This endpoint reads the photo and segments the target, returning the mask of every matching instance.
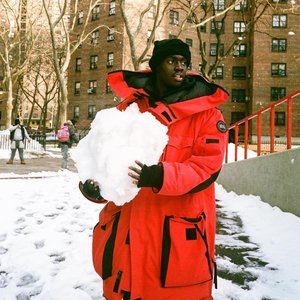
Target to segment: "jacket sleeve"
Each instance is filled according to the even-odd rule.
[[[25,137],[27,140],[31,140],[31,139],[25,127],[24,128]]]
[[[199,131],[197,136],[191,144],[191,155],[181,162],[171,161],[172,162],[162,161],[164,174],[162,186],[158,193],[164,195],[171,195],[169,196],[181,195],[198,192],[207,188],[216,180],[222,166],[227,139],[227,130],[221,112],[217,108],[206,112],[201,118],[197,127]]]
[[[79,140],[77,136],[74,128],[70,126],[68,126],[70,135],[70,140],[71,142],[78,143]]]
[[[17,125],[14,125],[8,128],[10,132],[16,129],[17,127]]]

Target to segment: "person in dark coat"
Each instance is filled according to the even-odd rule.
[[[64,123],[64,126],[67,126],[69,131],[69,140],[65,142],[60,142],[60,144],[62,156],[61,168],[64,169],[68,169],[69,150],[72,146],[73,143],[78,143],[79,139],[78,138],[73,124],[72,121],[68,120],[68,121]]]
[[[10,158],[7,162],[7,164],[13,164],[14,159],[17,149],[18,151],[21,164],[25,164],[24,156],[25,140],[28,140],[29,143],[31,140],[29,136],[25,127],[21,124],[19,119],[15,119],[14,125],[9,128],[10,133],[11,147],[11,154]]]

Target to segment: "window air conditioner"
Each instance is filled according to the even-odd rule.
[[[107,66],[109,67],[113,66],[113,61],[111,60],[109,61],[107,61]]]
[[[109,11],[109,15],[114,15],[115,13],[115,8],[111,8]]]

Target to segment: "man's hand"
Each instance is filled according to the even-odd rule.
[[[99,185],[97,182],[90,179],[87,179],[83,184],[80,180],[79,184],[79,188],[83,195],[89,200],[96,203],[106,203],[107,201],[101,196],[100,191]]]
[[[129,169],[133,172],[129,172],[128,175],[133,179],[133,183],[137,186],[140,179],[141,171],[144,165],[143,163],[137,160],[135,162],[138,167],[134,166],[129,166]]]

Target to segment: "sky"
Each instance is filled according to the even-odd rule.
[[[20,178],[14,174],[0,174],[0,300],[103,300],[101,278],[94,272],[91,254],[92,231],[98,220],[98,215],[103,206],[88,201],[81,194],[78,188],[78,182],[83,175],[78,172],[65,171],[32,173]],[[216,192],[219,230],[216,237],[217,261],[219,273],[218,280],[218,289],[213,289],[214,300],[262,300],[300,300],[300,261],[298,257],[300,246],[300,218],[261,201],[260,197],[253,195],[238,195],[231,191],[227,191],[220,185],[216,184]],[[0,151],[0,158],[8,159],[9,151]],[[31,159],[27,152],[28,165]]]

